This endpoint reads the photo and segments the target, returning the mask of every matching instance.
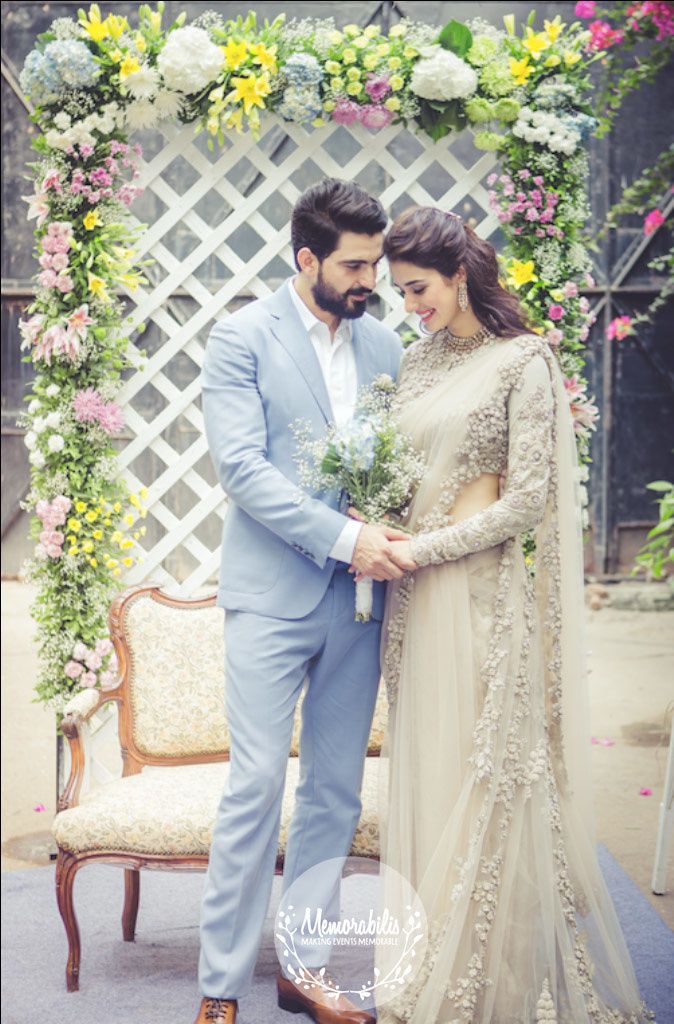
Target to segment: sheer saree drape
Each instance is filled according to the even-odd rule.
[[[383,635],[383,665],[390,701],[389,731],[381,762],[382,859],[413,883],[427,909],[430,942],[416,979],[379,1011],[379,1021],[415,1024],[523,1024],[547,1019],[566,1024],[634,1024],[650,1019],[640,1000],[630,959],[596,860],[590,784],[589,727],[586,686],[581,518],[576,449],[562,375],[550,349],[534,334],[511,340],[489,339],[474,350],[453,352],[441,334],[415,345],[406,355],[399,381],[397,413],[400,426],[426,454],[429,469],[413,501],[405,524],[417,533],[411,549],[422,568],[389,585]],[[507,473],[504,496],[489,508],[455,524],[450,515],[461,490],[482,473]],[[535,527],[535,566],[526,566],[519,534]],[[387,971],[386,949],[377,954],[379,969]]]

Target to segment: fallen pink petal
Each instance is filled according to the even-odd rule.
[[[647,787],[642,787],[639,792],[639,795],[645,796],[649,796],[652,795],[652,789]]]
[[[34,812],[45,812],[46,808],[44,804],[40,803],[33,807]]]

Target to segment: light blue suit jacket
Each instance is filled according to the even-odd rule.
[[[294,455],[297,445],[290,424],[297,419],[310,420],[316,437],[322,437],[333,415],[319,360],[287,290],[294,285],[288,279],[275,294],[249,304],[214,325],[208,340],[201,376],[205,428],[212,460],[229,501],[223,529],[218,606],[288,619],[300,618],[312,612],[324,595],[337,562],[328,556],[345,523],[343,496],[333,490],[311,496],[300,488]],[[359,388],[383,372],[397,378],[402,348],[399,336],[367,313],[351,322]],[[375,583],[373,617],[382,618],[384,583]]]

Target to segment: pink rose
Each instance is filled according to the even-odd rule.
[[[56,286],[57,276],[53,269],[45,269],[38,276],[38,281],[41,287],[48,288]]]
[[[348,99],[343,98],[338,100],[334,110],[332,111],[331,118],[339,124],[348,125],[352,124],[359,119],[359,108],[358,104]],[[120,189],[120,197],[123,190],[124,189]]]
[[[52,251],[56,253],[67,253],[70,248],[70,239],[62,236],[55,236],[52,241]]]
[[[606,335],[609,340],[622,340],[633,332],[631,318],[627,315],[615,318],[610,323],[606,331]]]
[[[45,270],[53,268],[53,261],[54,257],[47,253],[42,253],[40,256],[38,261],[40,266]]]
[[[78,678],[83,673],[83,666],[78,661],[70,660],[65,664],[64,671],[69,678],[74,679]]]
[[[595,12],[596,0],[580,0],[576,3],[575,10],[575,16],[579,18],[586,19],[594,16]]]
[[[575,298],[578,294],[578,288],[575,282],[568,281],[563,285],[563,290],[565,298]]]
[[[649,213],[644,220],[643,225],[643,230],[645,235],[650,235],[666,221],[660,209],[656,208]]]
[[[586,287],[591,288],[595,287],[595,280],[590,273],[586,273],[584,279]]]
[[[60,545],[47,544],[46,548],[46,552],[48,556],[55,559],[60,557],[64,551]]]
[[[59,275],[56,280],[56,286],[62,294],[67,294],[74,290],[74,283],[72,278],[68,275]]]
[[[557,328],[552,328],[547,331],[547,338],[549,345],[556,346],[560,344],[564,336],[562,331]]]
[[[369,129],[375,130],[383,128],[390,123],[393,118],[393,113],[381,104],[370,104],[359,108],[359,119],[363,126]]]
[[[102,656],[95,651],[89,651],[85,658],[85,663],[88,669],[93,670],[98,670],[102,664]]]
[[[103,657],[109,653],[113,650],[113,644],[109,638],[102,638],[97,641],[95,647],[96,652]]]
[[[66,269],[69,264],[68,256],[64,253],[59,252],[48,258],[51,260],[51,265],[55,271],[60,272]]]
[[[83,642],[77,642],[73,650],[73,658],[79,661],[84,661],[88,652],[88,648],[86,646]]]
[[[554,321],[558,321],[562,319],[564,315],[564,309],[562,305],[557,304],[553,304],[549,306],[548,314],[549,318]]]
[[[84,673],[80,679],[80,682],[83,687],[93,688],[96,684],[97,680],[97,676],[95,672],[89,671]]]

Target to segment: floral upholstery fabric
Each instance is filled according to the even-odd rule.
[[[224,616],[221,608],[175,608],[158,602],[147,596],[141,596],[130,602],[125,612],[124,629],[131,656],[130,690],[135,744],[142,754],[176,758],[228,752],[230,748],[230,734],[225,712],[224,685]],[[386,725],[387,707],[385,692],[382,686],[377,701],[369,743],[370,754],[380,750]],[[299,749],[302,697],[296,711],[290,754],[297,757]],[[95,693],[85,691],[75,697],[73,701],[82,701],[74,709],[84,714]]]
[[[211,764],[168,767],[146,767],[142,773],[103,784],[86,795],[78,806],[57,813],[51,830],[59,846],[72,852],[111,851],[174,856],[208,854],[217,808],[229,770],[229,762]],[[363,810],[351,851],[352,855],[379,856],[379,833],[377,821],[377,805],[379,757],[368,757],[366,761],[362,792]],[[289,758],[282,809],[279,852],[284,854],[294,803],[294,795],[299,775],[299,759]]]

